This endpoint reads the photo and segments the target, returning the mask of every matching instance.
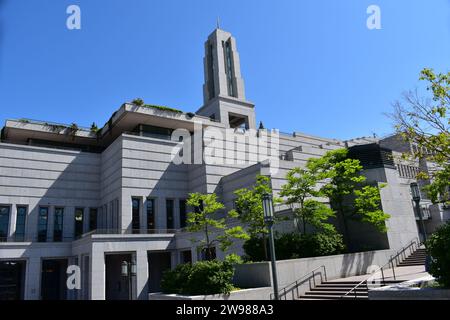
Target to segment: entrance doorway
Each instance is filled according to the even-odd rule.
[[[149,278],[149,282],[148,280],[149,288],[149,293],[156,292],[160,292],[161,290],[160,284],[164,271],[171,269],[171,252],[148,252]]]
[[[0,300],[24,300],[24,289],[25,279],[26,261],[0,261]]]
[[[67,273],[68,259],[47,259],[42,261],[41,284],[41,300],[67,300],[67,287],[66,283],[67,279]]]
[[[132,277],[131,284],[129,276],[122,276],[121,270],[122,264],[125,260],[129,265],[131,262],[132,254],[109,254],[105,256],[106,272],[106,300],[130,300],[130,291],[132,291],[133,282],[135,277]]]

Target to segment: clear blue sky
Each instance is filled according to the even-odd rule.
[[[179,108],[185,111],[196,111],[202,103],[203,63],[203,43],[220,16],[222,29],[232,32],[237,39],[247,98],[256,104],[257,120],[262,120],[265,126],[287,132],[298,131],[321,136],[346,139],[377,133],[382,136],[392,130],[390,121],[382,114],[391,110],[391,104],[404,90],[417,87],[419,71],[425,66],[448,72],[450,57],[450,0],[444,0],[339,0],[85,0],[0,0],[0,121],[10,118],[28,118],[89,126],[93,121],[102,126],[121,103],[141,96],[146,102]],[[71,4],[80,5],[82,13],[82,30],[69,31],[66,27],[66,7]],[[382,15],[382,30],[368,30],[366,26],[366,8],[371,4],[380,5]]]

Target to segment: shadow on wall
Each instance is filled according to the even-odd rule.
[[[363,259],[361,259],[361,255],[355,254],[344,255],[342,263],[341,273],[340,277],[346,277],[350,274],[360,275],[367,273],[368,267],[372,265],[374,258],[374,252],[367,252],[363,254]]]

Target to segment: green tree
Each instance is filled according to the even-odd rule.
[[[262,202],[263,195],[267,193],[272,194],[270,178],[266,176],[258,175],[256,178],[256,182],[253,188],[243,188],[235,191],[236,198],[235,203],[235,209],[231,210],[230,214],[238,217],[240,221],[247,225],[247,233],[253,238],[261,237],[262,246],[264,250],[265,259],[268,260],[267,239],[268,230],[264,218],[264,212]],[[280,198],[274,197],[273,202],[276,204],[281,202]]]
[[[425,159],[438,165],[434,168],[428,168],[427,172],[421,172],[417,178],[432,182],[425,188],[434,203],[450,203],[450,72],[445,74],[440,73],[436,73],[431,69],[426,68],[421,71],[420,80],[427,82],[427,91],[430,92],[431,99],[420,97],[417,91],[410,91],[404,94],[404,101],[397,101],[394,105],[394,112],[390,116],[393,118],[397,132],[407,141],[411,143],[415,147],[406,155],[414,159]]]
[[[344,237],[348,246],[348,238],[349,234],[348,221],[353,220],[361,221],[372,224],[381,232],[386,232],[385,221],[391,217],[381,210],[381,201],[378,186],[363,185],[366,179],[361,173],[362,167],[359,160],[348,158],[348,149],[338,149],[326,153],[323,157],[309,159],[307,163],[307,168],[317,173],[319,179],[323,181],[324,185],[319,189],[320,193],[330,199],[331,207],[341,219],[344,227]]]
[[[305,234],[307,233],[307,225],[309,224],[317,229],[334,230],[333,226],[325,222],[331,217],[335,215],[333,210],[324,204],[316,200],[307,198],[320,196],[316,186],[318,182],[317,174],[311,170],[299,168],[294,168],[288,172],[286,176],[287,183],[283,185],[280,194],[281,197],[286,197],[286,204],[292,205],[294,222],[297,227],[299,232]]]
[[[187,216],[187,230],[191,232],[203,232],[204,236],[201,240],[193,240],[199,244],[200,249],[204,251],[207,260],[211,260],[214,258],[213,249],[217,243],[222,251],[226,251],[232,244],[233,239],[238,239],[247,240],[249,237],[241,226],[228,227],[225,218],[218,218],[218,212],[224,208],[224,205],[217,200],[217,194],[210,194],[190,193],[187,203],[190,207],[198,209],[193,212],[189,212]],[[237,218],[231,211],[227,217],[228,218]]]

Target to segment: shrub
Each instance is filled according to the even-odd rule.
[[[426,245],[427,252],[432,258],[430,264],[429,270],[430,274],[434,276],[441,285],[447,288],[450,288],[450,222],[448,222],[442,226],[427,240]]]
[[[325,232],[312,234],[286,233],[276,236],[275,243],[276,258],[280,260],[301,258],[341,254],[345,249],[342,236],[336,232],[329,231]],[[246,241],[243,247],[246,254],[245,260],[260,261],[264,261],[264,254],[260,238],[253,238],[247,241]]]
[[[210,261],[201,261],[194,264],[185,264],[179,265],[173,270],[166,271],[163,276],[161,283],[161,288],[164,293],[172,293],[190,295],[199,295],[218,294],[220,293],[227,294],[233,290],[232,280],[234,273],[233,265],[227,261],[222,261],[212,260]]]

